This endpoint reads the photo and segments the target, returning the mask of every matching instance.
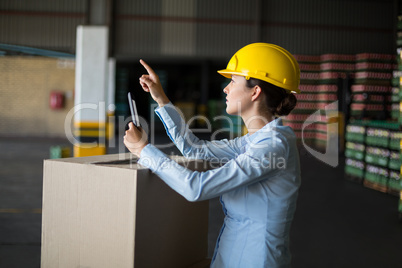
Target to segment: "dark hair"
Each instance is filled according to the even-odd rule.
[[[261,88],[263,92],[266,97],[266,105],[269,111],[275,116],[284,116],[289,114],[296,106],[297,100],[294,94],[282,88],[261,80],[253,78],[249,78],[246,82],[246,87],[252,88],[257,85]]]

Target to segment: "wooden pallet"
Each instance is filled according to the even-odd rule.
[[[388,192],[388,187],[380,184],[371,182],[366,180],[364,180],[363,185],[368,188],[376,190],[381,192],[386,193]]]

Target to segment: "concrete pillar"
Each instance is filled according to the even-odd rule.
[[[75,140],[74,149],[74,157],[106,154],[106,106],[108,58],[108,28],[105,26],[78,26],[77,31],[76,62],[75,91],[74,131]]]
[[[107,117],[106,122],[107,120],[106,131],[107,129],[106,135],[108,143],[109,146],[113,147],[116,145],[115,136],[115,108],[116,110],[115,101],[115,82],[116,64],[116,60],[113,58],[109,58],[108,63],[108,77],[107,86],[106,105]]]

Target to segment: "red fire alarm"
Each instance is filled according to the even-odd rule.
[[[65,97],[64,92],[56,91],[52,91],[50,95],[50,108],[54,110],[60,109],[64,108],[65,102]]]

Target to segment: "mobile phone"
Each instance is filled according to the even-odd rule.
[[[130,91],[128,94],[128,100],[130,108],[131,115],[133,124],[138,127],[140,126],[139,119],[136,106],[135,100],[132,98],[131,93]]]

